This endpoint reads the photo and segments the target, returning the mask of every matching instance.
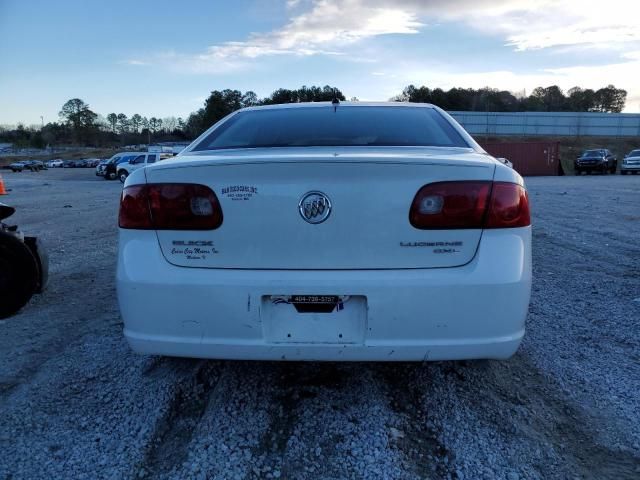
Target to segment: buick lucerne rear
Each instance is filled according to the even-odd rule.
[[[521,176],[484,152],[454,120],[436,106],[417,104],[314,103],[250,108],[233,113],[204,133],[177,157],[133,172],[125,182],[119,215],[118,297],[128,342],[136,352],[176,356],[231,359],[412,361],[484,358],[506,359],[515,353],[523,337],[531,287],[531,231],[528,198]]]

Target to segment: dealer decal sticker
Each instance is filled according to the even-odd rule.
[[[179,255],[188,260],[205,260],[208,255],[212,255],[218,253],[212,241],[191,241],[173,240],[173,247],[171,250],[171,255]]]
[[[232,186],[229,186],[222,188],[221,194],[235,201],[250,200],[253,196],[258,194],[258,190],[256,186],[246,185],[236,185]]]

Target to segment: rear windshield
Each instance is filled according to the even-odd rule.
[[[637,157],[640,156],[640,150],[634,150],[630,152],[629,156],[633,157]]]
[[[455,129],[437,110],[430,108],[402,107],[340,106],[335,108],[329,105],[325,107],[310,107],[252,110],[241,112],[232,117],[205,137],[193,150],[197,151],[240,148],[286,147],[337,146],[421,146],[470,147]]]

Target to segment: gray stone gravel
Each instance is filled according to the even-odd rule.
[[[328,479],[350,478],[535,479],[640,478],[640,241],[640,176],[527,178],[533,208],[534,232],[534,287],[525,341],[511,361],[448,362],[421,364],[349,364],[221,362],[137,356],[130,352],[122,337],[114,286],[117,202],[121,184],[96,178],[91,170],[58,169],[39,173],[3,174],[11,195],[1,199],[19,207],[14,221],[47,240],[51,254],[51,285],[45,294],[35,297],[22,312],[0,324],[0,479],[98,478],[241,479],[263,478]]]

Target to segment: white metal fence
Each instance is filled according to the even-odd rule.
[[[532,136],[538,135],[555,136],[579,136],[640,137],[640,114],[575,112],[474,112],[452,111],[450,113],[471,135],[509,135]]]

